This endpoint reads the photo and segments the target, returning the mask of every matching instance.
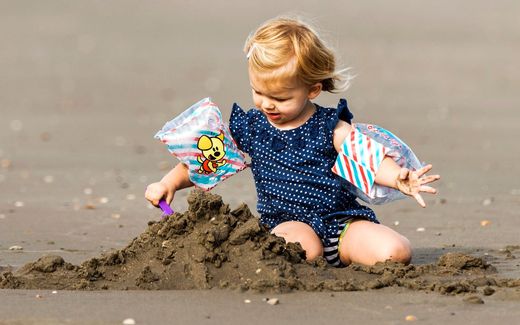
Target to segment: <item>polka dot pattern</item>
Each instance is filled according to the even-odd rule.
[[[257,210],[261,215],[261,221],[272,228],[285,221],[300,221],[310,225],[326,245],[328,239],[336,238],[341,224],[351,218],[365,219],[378,223],[373,211],[357,202],[355,196],[346,190],[344,180],[333,173],[331,169],[334,164],[337,154],[332,141],[333,131],[339,119],[345,120],[350,123],[352,116],[348,109],[346,102],[343,98],[336,108],[326,108],[316,105],[317,110],[311,118],[300,127],[290,130],[280,130],[271,125],[263,114],[258,109],[251,109],[247,113],[234,103],[230,120],[230,130],[240,149],[249,154],[251,158],[251,166],[255,181],[258,198]]]

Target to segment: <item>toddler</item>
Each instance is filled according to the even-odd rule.
[[[255,108],[245,112],[237,104],[233,105],[229,128],[240,149],[249,154],[258,197],[257,209],[261,216],[260,221],[268,226],[273,234],[283,237],[287,242],[299,242],[305,251],[308,261],[323,255],[330,265],[339,266],[357,263],[368,265],[387,260],[408,263],[411,259],[411,249],[409,241],[403,236],[380,223],[371,209],[358,203],[355,196],[346,189],[343,179],[333,173],[332,168],[342,144],[353,129],[351,125],[352,116],[343,98],[335,109],[323,107],[313,102],[322,91],[333,92],[344,91],[348,86],[349,79],[345,70],[336,69],[335,56],[309,25],[297,19],[287,18],[275,18],[264,23],[247,39],[244,50],[248,61],[248,72]],[[421,206],[425,206],[421,192],[436,194],[435,189],[427,184],[439,179],[440,175],[425,175],[433,167],[429,165],[414,171],[399,167],[391,157],[384,157],[375,176],[375,184],[396,189],[414,198]],[[155,206],[163,197],[170,204],[176,191],[193,185],[189,179],[187,167],[181,163],[176,166],[159,181],[148,186],[144,196]]]

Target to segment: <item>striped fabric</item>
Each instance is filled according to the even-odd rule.
[[[335,237],[327,238],[324,240],[322,240],[323,246],[323,255],[326,260],[330,264],[335,267],[341,267],[345,266],[340,259],[339,248],[340,236],[342,232],[346,227],[347,223],[351,222],[354,218],[350,217],[346,217],[337,220],[339,224],[337,233]]]
[[[346,138],[342,145],[335,163],[332,169],[333,172],[351,183],[369,197],[373,197],[374,193],[372,191],[375,179],[375,175],[379,168],[380,164],[389,151],[385,146],[365,135],[352,126],[352,131]]]

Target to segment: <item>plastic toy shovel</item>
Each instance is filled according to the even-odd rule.
[[[163,212],[164,213],[162,217],[164,218],[164,217],[172,215],[174,212],[168,204],[165,199],[161,199],[159,202],[159,206]]]

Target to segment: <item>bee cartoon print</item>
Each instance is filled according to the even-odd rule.
[[[219,167],[225,165],[227,161],[224,157],[226,153],[223,140],[224,140],[224,134],[221,133],[217,136],[211,137],[204,135],[200,137],[197,143],[197,148],[202,151],[202,155],[197,157],[197,160],[201,165],[198,171],[201,174],[205,174],[216,173]]]

